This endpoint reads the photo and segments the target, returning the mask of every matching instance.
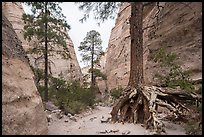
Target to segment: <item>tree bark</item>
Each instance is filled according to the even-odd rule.
[[[45,50],[44,54],[45,64],[45,71],[44,69],[45,75],[45,80],[44,78],[45,82],[44,80],[45,85],[44,100],[46,102],[48,102],[48,47],[47,32],[48,23],[47,20],[47,6],[48,2],[45,2]]]
[[[130,29],[131,45],[130,64],[130,76],[128,85],[131,87],[135,88],[144,83],[143,72],[143,36],[142,23],[143,7],[142,2],[131,2],[131,10],[130,25]]]

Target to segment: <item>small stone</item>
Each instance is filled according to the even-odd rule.
[[[89,119],[91,120],[92,121],[98,117],[93,117]]]
[[[56,116],[59,120],[60,119],[64,116],[60,114],[62,113],[57,113]]]
[[[68,117],[72,117],[72,114],[68,113],[67,115]]]
[[[69,122],[69,120],[67,119],[63,122]]]
[[[117,129],[113,129],[112,131],[113,133],[118,132],[120,131]]]
[[[103,116],[102,115],[101,123],[105,123],[109,122],[111,118],[110,117],[106,117],[106,118]]]
[[[128,130],[126,130],[122,132],[122,135],[125,135],[130,134],[130,131]]]
[[[60,114],[61,110],[53,110],[52,113],[56,113],[59,112]]]
[[[51,122],[52,118],[51,115],[48,115],[47,117],[47,121],[50,122]]]
[[[70,118],[70,119],[76,122],[77,122],[76,118],[73,116],[71,117]]]

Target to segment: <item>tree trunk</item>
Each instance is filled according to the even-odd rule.
[[[94,61],[93,62],[94,58],[94,41],[92,42],[91,53],[91,88],[95,87],[94,86],[94,78],[93,69],[94,63],[93,65]],[[94,35],[93,38],[94,40]]]
[[[47,3],[49,2],[45,2],[45,19],[46,17],[45,24],[45,50],[44,54],[45,64],[45,71],[44,69],[45,75],[45,80],[44,78],[45,82],[44,80],[45,85],[44,100],[46,102],[48,102],[48,45],[47,41],[48,43],[47,38],[47,29],[48,25],[47,18]]]
[[[137,123],[137,122],[144,123],[144,121],[148,119],[149,115],[148,105],[148,101],[144,97],[142,93],[142,89],[144,81],[143,72],[143,36],[142,23],[143,17],[142,19],[143,11],[143,6],[142,2],[131,2],[131,7],[130,28],[131,45],[130,64],[130,73],[129,82],[127,88],[124,93],[128,93],[124,95],[123,96],[119,101],[115,104],[111,113],[112,117],[112,119],[115,123],[118,119],[117,116],[119,109],[120,111],[121,119],[118,121],[123,121],[121,122],[127,121]],[[134,91],[138,93],[136,101],[136,103],[131,103],[129,102],[129,98],[130,94]]]
[[[130,74],[129,81],[128,85],[133,88],[137,88],[138,86],[143,84],[144,80],[143,75],[143,40],[142,23],[142,19],[143,11],[142,2],[132,2],[131,5],[131,9],[130,26],[130,30],[131,44],[130,65]]]

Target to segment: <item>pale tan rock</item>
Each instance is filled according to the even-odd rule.
[[[33,73],[29,65],[28,60],[20,42],[14,30],[13,29],[11,24],[6,17],[2,13],[2,50],[3,48],[2,55],[2,135],[36,135],[47,134],[48,130],[48,125],[45,112],[44,111],[42,100],[39,94],[35,85],[33,77],[34,77]]]

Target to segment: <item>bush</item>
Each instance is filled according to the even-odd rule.
[[[164,75],[156,73],[155,76],[156,77],[160,80],[161,84],[161,85],[166,86],[171,88],[175,88],[179,86],[180,86],[180,88],[185,90],[188,91],[194,91],[195,89],[191,81],[190,80],[190,76],[191,72],[190,70],[186,71],[182,70],[181,66],[178,65],[174,62],[176,58],[176,54],[174,53],[165,53],[163,49],[160,49],[159,51],[154,54],[154,59],[152,59],[156,62],[158,62],[164,67],[166,67],[167,73]]]
[[[85,109],[86,109],[87,106],[93,106],[95,102],[95,93],[89,88],[85,88],[81,85],[79,81],[74,81],[68,82],[61,79],[56,78],[52,78],[49,90],[49,94],[50,100],[51,100],[58,106],[66,112],[73,113],[73,114],[78,113],[79,113]]]
[[[31,70],[33,71],[35,78],[35,82],[38,86],[40,81],[41,80],[44,78],[44,74],[43,70],[38,68],[33,68],[35,67],[31,66]]]
[[[45,91],[44,86],[38,84],[38,85],[35,86],[37,87],[39,94],[40,92],[40,95],[43,101],[44,99],[44,89]]]
[[[77,114],[83,111],[86,107],[86,105],[81,102],[77,101],[69,101],[71,102],[67,103],[68,104],[64,106],[64,110],[66,113]]]
[[[114,100],[118,99],[122,94],[123,88],[122,87],[118,87],[118,88],[111,89],[110,92],[111,95]]]

